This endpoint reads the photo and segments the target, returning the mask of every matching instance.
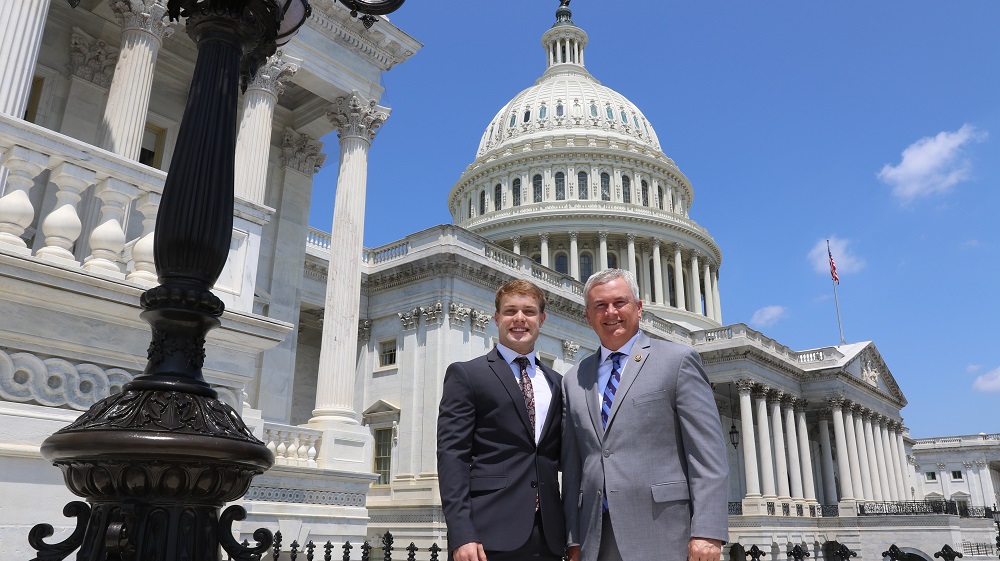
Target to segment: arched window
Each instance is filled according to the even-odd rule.
[[[606,113],[608,120],[613,121],[614,121],[614,112],[611,106],[610,105],[606,107]]]
[[[584,200],[588,199],[588,193],[589,189],[588,180],[588,174],[581,170],[578,174],[577,189],[578,193],[578,197],[580,200]]]
[[[530,108],[526,108],[523,114],[523,122],[527,124],[530,120],[531,114]]]
[[[501,210],[502,204],[502,187],[499,183],[494,186],[494,197],[493,206],[495,211]]]
[[[566,253],[561,253],[555,256],[555,267],[557,271],[563,274],[568,274],[568,257]]]
[[[564,114],[564,107],[562,103],[558,103],[556,109],[556,113],[557,117],[562,117]]]
[[[521,202],[521,182],[520,178],[515,178],[512,183],[512,202],[513,206],[520,206]]]
[[[629,177],[623,174],[622,179],[622,195],[624,203],[631,203],[631,181]]]
[[[662,187],[658,186],[657,188],[658,202],[658,207],[660,210],[664,210],[664,192]]]
[[[628,123],[626,112],[623,108],[620,112],[621,120],[623,124],[627,125]]]
[[[555,190],[556,200],[565,200],[566,196],[565,189],[565,176],[563,172],[557,172],[555,175]]]
[[[641,182],[641,200],[642,198],[641,205],[649,207],[649,187],[647,181],[643,180]]]
[[[516,122],[516,116],[515,114],[511,114],[509,122],[509,128],[513,128],[515,126]]]
[[[601,173],[600,177],[601,187],[601,199],[605,201],[611,201],[610,178],[609,174],[605,173]]]
[[[586,282],[589,277],[593,274],[593,258],[591,254],[587,253],[580,254],[580,282]]]
[[[539,110],[539,119],[542,120],[546,119],[547,115],[547,107],[544,105],[542,105]]]
[[[591,116],[592,118],[596,118],[599,116],[598,113],[598,108],[596,104],[592,102],[590,106],[590,110]]]
[[[540,174],[536,174],[532,180],[533,194],[533,202],[537,203],[542,202],[542,177]]]
[[[484,190],[480,192],[479,199],[479,215],[482,215],[486,213],[486,191]]]
[[[609,253],[608,256],[608,262],[607,264],[608,268],[618,268],[618,264],[617,257],[615,254]]]

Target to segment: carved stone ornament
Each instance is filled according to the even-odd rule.
[[[410,310],[397,313],[402,325],[404,331],[416,329],[417,327],[417,323],[422,311],[423,310],[419,307]]]
[[[471,313],[473,331],[481,333],[485,333],[487,327],[492,318],[492,314],[486,311],[474,310]]]
[[[874,351],[871,348],[867,349],[862,357],[862,378],[865,382],[874,387],[877,387],[880,375],[879,366],[880,361]]]
[[[305,134],[301,134],[286,126],[282,138],[282,152],[281,161],[283,166],[291,168],[310,176],[319,171],[325,162],[326,156],[322,151],[323,144]]]
[[[754,384],[753,380],[745,378],[740,378],[735,381],[738,391],[741,395],[748,394],[752,391]]]
[[[388,118],[390,113],[389,109],[378,105],[373,101],[366,100],[356,93],[336,99],[331,110],[327,114],[328,119],[337,129],[341,139],[348,137],[359,137],[371,142],[375,137],[378,131]]]
[[[104,88],[109,88],[113,77],[118,55],[118,50],[107,45],[103,40],[95,39],[78,28],[74,27],[71,37],[70,56],[70,62],[67,68],[72,75],[95,84]]]
[[[122,387],[137,375],[120,368],[104,367],[88,363],[74,364],[60,358],[42,358],[31,353],[19,352],[8,353],[0,349],[0,400],[23,403],[34,403],[51,407],[67,407],[81,411],[86,410],[99,400],[120,392]]]
[[[358,342],[362,344],[366,344],[369,342],[370,338],[372,323],[370,319],[365,318],[361,318],[359,321]]]
[[[256,75],[248,84],[248,90],[257,89],[266,91],[278,97],[283,94],[286,81],[295,75],[299,68],[298,64],[290,60],[279,50],[272,56],[268,58],[258,70]]]
[[[449,305],[449,322],[452,327],[457,327],[459,328],[464,327],[466,321],[467,321],[472,310],[467,306],[459,302],[451,302]]]
[[[108,4],[114,12],[124,30],[140,30],[150,33],[159,40],[170,36],[173,32],[173,26],[167,17],[167,9],[166,2],[162,0],[109,0]]]
[[[570,340],[564,340],[563,343],[564,360],[570,362],[575,361],[575,357],[581,346],[577,342]]]

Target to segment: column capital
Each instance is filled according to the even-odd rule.
[[[547,243],[549,239],[549,234],[548,232],[544,232],[539,235],[541,241]]]
[[[278,97],[284,92],[285,82],[293,76],[299,69],[301,61],[288,56],[279,50],[265,61],[258,70],[254,78],[247,83],[247,90],[255,89],[264,91]]]
[[[828,399],[828,402],[833,409],[842,409],[848,401],[844,397],[840,396],[836,396]]]
[[[947,464],[945,463],[937,463],[936,466],[937,466],[939,470],[944,470],[947,468]]]
[[[639,246],[641,251],[644,252],[649,252],[651,246],[647,243],[640,243]]]
[[[351,137],[356,137],[371,142],[390,115],[390,109],[380,106],[373,100],[367,100],[360,96],[356,91],[350,95],[342,97],[336,99],[327,115],[328,119],[337,129],[341,140]]]
[[[673,247],[675,252],[679,254],[683,253],[684,248],[682,244],[678,242],[676,242],[672,244]]]
[[[659,251],[661,244],[661,240],[658,238],[653,237],[652,242],[652,246],[654,250],[655,251]]]
[[[771,390],[768,386],[761,384],[754,384],[752,391],[752,396],[757,399],[766,399],[768,395]]]
[[[108,0],[108,4],[114,13],[124,31],[129,30],[145,31],[159,41],[171,35],[174,31],[173,24],[167,17],[167,5],[163,0]]]
[[[578,238],[578,232],[576,231],[571,231],[570,233],[569,231],[570,240],[572,241],[576,241]]]
[[[856,402],[851,402],[849,401],[845,403],[845,409],[849,408],[852,412],[852,413],[856,414],[861,415],[865,408],[864,406]]]
[[[981,469],[987,467],[989,462],[980,460],[975,462],[978,468],[979,467]]]
[[[753,389],[754,385],[754,381],[748,378],[741,378],[734,381],[734,383],[736,386],[740,395],[744,395],[745,394],[749,395]]]
[[[831,413],[832,413],[830,408],[825,408],[817,410],[817,416],[820,421],[831,421]]]
[[[72,75],[104,88],[109,88],[111,84],[117,62],[119,51],[102,40],[96,39],[77,27],[73,27],[71,37],[69,70]]]
[[[781,399],[783,407],[791,409],[799,399],[797,397],[787,392]]]
[[[859,413],[863,419],[870,422],[873,420],[874,412],[870,409],[866,407],[862,407]]]
[[[803,398],[795,399],[794,405],[794,409],[798,412],[805,412],[807,409],[809,404],[808,400]]]
[[[633,233],[629,233],[626,236],[627,243],[634,244],[636,239],[636,235]]]
[[[598,233],[598,237],[600,241],[605,242],[607,241],[609,234],[609,232],[605,231],[599,231]]]
[[[323,144],[307,135],[299,133],[287,126],[283,133],[281,162],[283,166],[292,168],[306,175],[311,176],[319,170],[325,162],[326,154],[322,153]]]
[[[785,394],[782,390],[771,390],[767,395],[767,400],[770,405],[780,404]]]
[[[965,467],[967,469],[971,469],[973,466],[973,462],[963,462],[963,467]]]
[[[517,235],[511,237],[511,241],[516,244],[519,244],[521,239],[521,236]]]

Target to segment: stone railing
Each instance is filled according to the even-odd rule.
[[[842,356],[837,350],[831,347],[800,352],[794,350],[741,323],[727,326],[720,328],[692,332],[692,341],[695,346],[711,344],[720,341],[742,339],[746,344],[758,348],[792,363],[804,364],[813,363],[836,359]]]
[[[154,226],[166,173],[22,120],[0,113],[0,161],[7,172],[6,183],[0,186],[0,248],[8,253],[37,258],[64,268],[126,281],[147,287],[157,284],[153,253]],[[257,257],[245,255],[249,243],[241,243],[232,254],[216,287],[227,306],[246,311],[252,307],[253,287],[243,282],[244,272],[231,269]],[[273,210],[238,198],[234,208],[235,217],[244,224],[234,239],[246,240],[247,234],[258,237],[263,224],[269,221]],[[55,204],[45,203],[53,197]],[[94,207],[94,214],[85,211]]]
[[[920,446],[938,446],[942,445],[954,447],[963,445],[994,446],[1000,445],[1000,434],[992,433],[982,433],[973,435],[965,435],[946,437],[915,439],[915,445]]]
[[[376,265],[399,259],[405,257],[409,251],[409,243],[407,239],[397,241],[377,248],[364,250],[364,262],[370,265]]]
[[[308,228],[306,244],[308,248],[313,248],[323,252],[328,253],[332,242],[332,234],[315,228]]]
[[[316,468],[317,464],[315,459],[321,443],[321,431],[302,427],[264,422],[264,441],[268,449],[275,455],[275,465],[281,465]]]

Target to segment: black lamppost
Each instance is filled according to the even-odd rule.
[[[60,544],[45,544],[53,529],[45,523],[34,527],[28,538],[40,561],[59,561],[79,548],[78,561],[158,559],[164,561],[219,560],[219,544],[236,560],[256,559],[271,543],[271,534],[265,530],[256,531],[257,548],[242,547],[232,536],[231,522],[245,518],[243,507],[233,506],[220,513],[223,503],[243,497],[254,476],[273,466],[274,456],[248,429],[236,411],[219,399],[202,375],[207,331],[219,326],[224,304],[210,291],[226,263],[232,235],[237,105],[240,85],[254,76],[261,63],[294,35],[310,14],[309,0],[165,0],[171,20],[185,18],[187,31],[197,44],[198,55],[171,165],[163,189],[154,238],[154,253],[159,285],[141,295],[142,318],[153,328],[146,369],[118,394],[98,402],[74,422],[43,442],[41,455],[62,469],[67,487],[90,504],[71,502],[63,513],[77,518],[77,530]],[[355,1],[347,3],[353,13],[386,14],[398,8],[405,0]]]

